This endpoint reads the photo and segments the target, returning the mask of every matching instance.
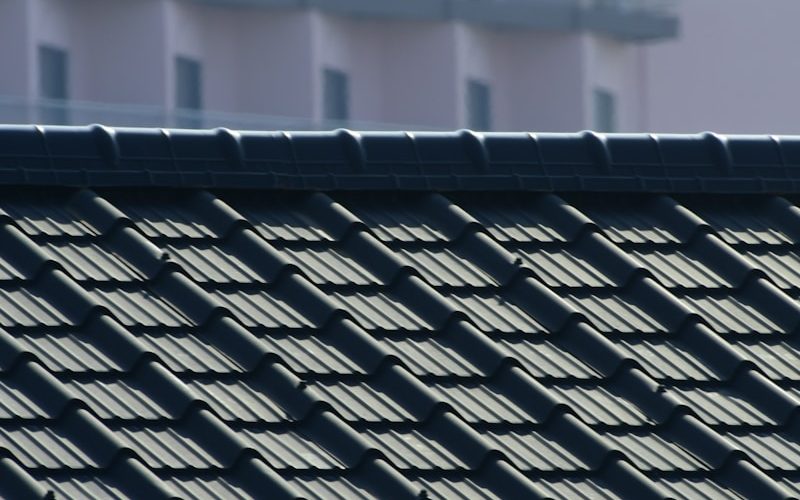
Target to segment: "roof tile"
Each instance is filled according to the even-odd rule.
[[[211,407],[219,417],[226,421],[261,422],[277,423],[290,420],[290,415],[266,394],[263,387],[255,384],[236,380],[217,380],[209,378],[201,378],[186,381],[187,386],[192,390],[198,399],[208,402]]]
[[[146,388],[132,380],[93,380],[89,381],[79,380],[72,380],[65,385],[87,405],[100,419],[143,419],[154,420],[169,416],[168,412],[158,403],[154,401]]]
[[[494,279],[468,260],[445,248],[419,247],[417,248],[402,248],[398,250],[398,254],[405,258],[409,265],[419,272],[426,281],[433,286],[467,287],[485,287],[498,284]]]
[[[0,208],[13,218],[16,225],[26,234],[33,237],[42,236],[53,236],[76,237],[89,236],[99,234],[89,223],[78,218],[67,210],[64,206],[53,201],[17,199],[0,203]]]
[[[339,293],[335,292],[330,295],[367,330],[429,330],[431,326],[403,303],[386,293],[366,293],[362,292],[348,293]]]
[[[766,471],[795,471],[800,459],[800,443],[795,437],[783,432],[771,430],[742,433],[738,432],[727,433],[723,435],[736,446],[743,450],[753,459],[757,466]]]
[[[239,364],[228,355],[193,333],[172,331],[168,334],[160,333],[143,333],[138,335],[138,339],[144,344],[147,349],[156,354],[169,369],[176,372],[196,372],[201,373],[210,372],[225,373],[235,371],[241,371]]]
[[[446,295],[456,306],[460,310],[467,314],[470,319],[484,332],[523,333],[542,333],[546,331],[545,327],[510,300],[500,295],[486,292],[476,293],[460,292]]]
[[[333,455],[308,438],[298,433],[283,429],[277,429],[267,432],[244,429],[237,433],[247,444],[259,452],[271,466],[279,470],[284,469],[311,469],[328,470],[344,468],[344,464]]]
[[[445,470],[462,469],[468,467],[465,463],[444,445],[437,440],[437,436],[428,435],[416,430],[404,431],[392,430],[372,430],[368,429],[363,432],[363,436],[371,441],[374,446],[386,455],[395,466],[402,470],[412,469],[425,470],[431,470],[438,469]]]
[[[210,452],[203,448],[202,444],[185,430],[178,427],[167,427],[163,425],[154,426],[126,425],[115,430],[115,435],[128,446],[150,467],[156,469],[182,469],[189,468],[206,469],[224,466]]]
[[[470,204],[468,203],[464,205],[467,211],[483,225],[491,236],[499,242],[508,243],[521,243],[566,241],[566,236],[561,233],[545,215],[536,210],[532,210],[528,207],[523,207],[515,203],[505,204],[495,207],[484,206],[476,203]]]
[[[516,403],[496,387],[482,383],[437,383],[430,388],[444,401],[450,404],[469,423],[484,423],[497,424],[501,423],[518,424],[534,421],[533,417]]]
[[[376,498],[368,489],[353,482],[350,478],[339,475],[321,474],[317,475],[301,474],[290,478],[291,484],[303,495],[310,498],[316,497],[325,498],[332,498],[364,500]]]
[[[184,498],[216,498],[239,499],[243,500],[251,498],[250,494],[240,485],[224,477],[207,477],[201,476],[187,477],[175,476],[166,478],[166,483],[173,488],[177,495]]]
[[[767,376],[775,380],[800,380],[800,350],[788,341],[781,338],[769,339],[757,338],[757,340],[750,339],[734,340],[730,343],[744,358],[754,362]]]
[[[387,337],[382,339],[382,343],[387,350],[398,357],[416,376],[449,376],[466,377],[480,373],[480,368],[457,352],[447,341],[438,339],[419,336],[410,336],[402,338],[393,338]]]
[[[770,249],[760,249],[751,251],[741,252],[746,256],[760,269],[764,271],[775,284],[783,289],[800,288],[800,256],[793,250],[781,247],[777,248],[771,246]]]
[[[8,420],[17,418],[22,419],[34,419],[40,417],[46,416],[46,411],[27,394],[24,387],[12,380],[4,378],[0,380],[0,419],[4,420]]]
[[[327,284],[340,285],[364,285],[377,284],[381,281],[350,256],[334,249],[300,248],[292,248],[288,247],[281,250],[291,263],[295,263],[315,284],[323,285]]]
[[[377,422],[398,422],[415,420],[413,416],[380,387],[366,383],[334,383],[321,381],[314,384],[314,389],[319,392],[323,400],[328,401],[345,420],[352,421]]]
[[[272,351],[277,352],[281,359],[285,363],[294,371],[301,374],[307,373],[324,374],[344,374],[363,373],[362,369],[357,362],[350,358],[337,347],[326,341],[325,336],[320,336],[273,334],[266,334],[260,337],[262,341]]]
[[[117,288],[111,289],[95,288],[90,291],[97,301],[109,309],[116,319],[126,326],[142,326],[151,327],[155,326],[172,327],[179,327],[191,325],[191,320],[160,296],[145,288],[137,289],[129,289]]]
[[[48,300],[41,291],[31,287],[24,288],[0,288],[0,326],[7,327],[21,326],[25,327],[42,326],[64,326],[73,324],[72,320]]]
[[[704,388],[673,388],[673,393],[677,399],[691,408],[705,422],[710,425],[745,426],[759,426],[780,424],[754,406],[742,395],[729,390]]]
[[[605,333],[657,333],[666,332],[665,327],[642,306],[633,302],[630,298],[618,295],[603,296],[599,295],[580,296],[573,294],[566,294],[562,297],[571,305],[587,317],[598,330]]]
[[[245,203],[233,203],[234,207],[252,224],[259,235],[268,241],[331,241],[332,237],[321,227],[307,216],[303,207],[290,204],[268,204],[243,202]]]
[[[656,379],[690,380],[699,381],[715,380],[719,378],[713,370],[680,342],[663,339],[644,339],[627,338],[616,342],[616,346],[639,363],[650,376]]]
[[[97,346],[84,334],[63,329],[57,332],[52,332],[48,330],[26,332],[17,335],[17,340],[24,349],[34,354],[39,361],[48,369],[55,372],[67,371],[78,372],[91,371],[100,372],[122,370],[121,365],[113,357]]]
[[[39,424],[14,427],[0,427],[0,447],[10,451],[13,455],[25,468],[68,469],[81,469],[99,466],[80,444],[69,439],[63,430]]]
[[[554,249],[518,250],[514,253],[521,258],[524,265],[534,270],[538,277],[549,287],[568,287],[573,288],[592,287],[596,288],[616,285],[611,279],[595,267],[586,259],[577,253],[564,248]]]
[[[635,250],[630,254],[640,262],[643,267],[651,271],[662,285],[669,288],[713,288],[730,287],[731,283],[718,274],[702,261],[689,253],[678,249],[669,249],[655,247],[639,250]]]
[[[117,200],[116,204],[145,236],[153,238],[189,238],[194,239],[209,238],[217,236],[211,227],[201,220],[200,214],[181,204],[163,201],[148,200],[144,202]]]
[[[52,492],[68,497],[240,497],[289,495],[350,498],[417,497],[777,497],[795,492],[800,450],[792,417],[800,404],[800,358],[793,337],[799,287],[800,208],[772,193],[800,191],[800,138],[729,138],[708,134],[688,137],[518,134],[241,133],[228,131],[113,130],[96,126],[86,129],[0,128],[0,349],[0,491]],[[55,184],[108,186],[102,193]],[[724,339],[690,320],[703,317]],[[694,197],[662,194],[669,191],[703,193]]]
[[[609,500],[622,498],[606,485],[600,482],[584,477],[576,478],[564,477],[566,478],[552,479],[543,478],[535,482],[549,495],[555,498],[585,498]]]
[[[201,283],[251,283],[264,281],[260,277],[237,257],[225,249],[214,245],[208,245],[190,244],[186,242],[173,244],[165,247],[169,254],[194,281]]]
[[[422,209],[414,209],[407,205],[400,203],[388,205],[366,202],[348,204],[348,208],[369,227],[373,234],[380,240],[388,243],[395,242],[427,242],[442,241],[447,239],[431,216]]]
[[[116,498],[124,496],[124,490],[118,485],[105,478],[101,478],[91,473],[82,473],[73,475],[65,476],[60,475],[47,477],[43,478],[43,483],[54,493],[57,498],[67,498],[79,500],[91,500],[99,498]]]
[[[612,442],[614,446],[628,456],[638,468],[644,471],[654,470],[667,472],[678,471],[692,471],[705,470],[708,466],[676,443],[667,441],[656,434],[640,432],[628,432],[621,433],[605,433],[605,438]]]
[[[550,388],[553,392],[574,409],[583,421],[591,425],[624,426],[640,426],[653,423],[652,419],[630,402],[600,386],[568,385],[557,385]]]
[[[294,309],[281,297],[275,294],[262,291],[232,291],[221,290],[212,292],[213,296],[224,306],[228,308],[246,327],[291,328],[296,329],[313,326],[310,320]]]
[[[728,488],[710,479],[700,478],[667,478],[659,479],[659,483],[677,498],[691,498],[740,499],[745,498]]]
[[[772,222],[765,214],[749,209],[736,208],[729,206],[722,210],[703,205],[699,207],[694,207],[700,217],[711,225],[724,242],[735,245],[739,244],[754,245],[760,244],[773,245],[779,245],[793,243],[792,238]]]
[[[631,210],[614,206],[606,208],[593,207],[585,211],[594,222],[602,229],[604,234],[613,242],[618,244],[631,243],[637,244],[648,243],[657,244],[676,243],[680,241],[676,235],[659,220],[656,215],[647,210]]]
[[[98,281],[132,281],[142,279],[142,275],[127,264],[118,256],[91,243],[80,241],[75,242],[69,241],[60,241],[56,242],[49,242],[43,245],[46,252],[64,267],[72,278],[79,281],[93,280]]]
[[[538,432],[509,430],[507,431],[495,431],[486,433],[485,438],[506,455],[512,463],[523,471],[529,471],[534,470],[546,472],[553,471],[578,471],[587,469],[588,465],[582,461],[557,441],[554,437],[546,436]]]
[[[699,297],[683,296],[685,303],[700,314],[717,333],[724,334],[734,333],[739,334],[765,334],[782,332],[782,327],[764,314],[755,306],[749,303],[745,299],[735,296],[715,297],[707,295]]]
[[[595,378],[599,376],[597,371],[570,353],[559,348],[553,343],[543,339],[539,340],[522,340],[517,338],[501,339],[500,344],[518,360],[522,363],[525,368],[536,377],[572,378],[585,379]]]

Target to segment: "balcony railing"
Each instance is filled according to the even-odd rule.
[[[328,130],[346,127],[361,130],[435,130],[435,127],[413,124],[405,124],[352,120],[345,122],[337,121],[315,120],[310,118],[210,111],[167,109],[157,106],[40,99],[31,100],[18,97],[0,96],[0,123],[8,124],[85,125],[96,123],[120,127],[214,128],[223,127],[240,130]]]

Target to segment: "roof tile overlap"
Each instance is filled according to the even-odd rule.
[[[528,172],[513,158],[502,160],[499,138],[474,134],[389,137],[402,166],[372,182],[398,182],[381,194],[373,186],[354,190],[360,172],[350,162],[361,157],[363,169],[389,169],[374,141],[355,134],[255,136],[228,132],[119,132],[98,128],[29,132],[59,143],[73,133],[108,158],[86,161],[97,186],[4,189],[0,225],[0,444],[1,493],[52,493],[67,497],[129,496],[178,497],[581,497],[779,497],[797,494],[800,357],[796,348],[800,211],[787,199],[773,194],[684,196],[631,189],[627,196],[599,192],[600,181],[627,186],[624,172],[641,167],[652,183],[669,181],[671,186],[738,186],[719,172],[719,148],[730,148],[736,169],[748,157],[746,144],[709,135],[692,138],[636,138],[628,152],[624,138],[597,136],[507,136],[536,152]],[[205,190],[191,178],[234,182],[219,169],[237,143],[252,179],[267,182],[246,155],[257,154],[262,169],[269,148],[285,147],[265,193],[244,189]],[[572,186],[561,193],[512,193],[510,187],[474,194],[470,183],[489,180],[491,171],[516,171],[516,182]],[[98,169],[104,162],[172,181],[139,190],[103,189],[118,172]],[[77,165],[74,155],[64,162],[64,180]],[[404,184],[427,183],[425,189],[399,189]]]

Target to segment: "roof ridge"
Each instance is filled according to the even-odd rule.
[[[744,193],[800,193],[800,136],[725,136],[709,133],[690,135],[563,133],[558,134],[450,132],[355,132],[347,130],[328,132],[269,132],[112,128],[94,125],[85,127],[0,126],[0,186],[189,187],[278,190],[505,191],[663,192]]]

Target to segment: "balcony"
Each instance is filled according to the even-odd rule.
[[[672,38],[678,35],[678,18],[675,12],[675,3],[679,0],[194,0],[200,3],[221,6],[255,6],[296,9],[310,8],[335,14],[366,18],[440,21],[457,20],[469,23],[501,28],[532,29],[550,31],[588,31],[627,41],[639,41]]]

